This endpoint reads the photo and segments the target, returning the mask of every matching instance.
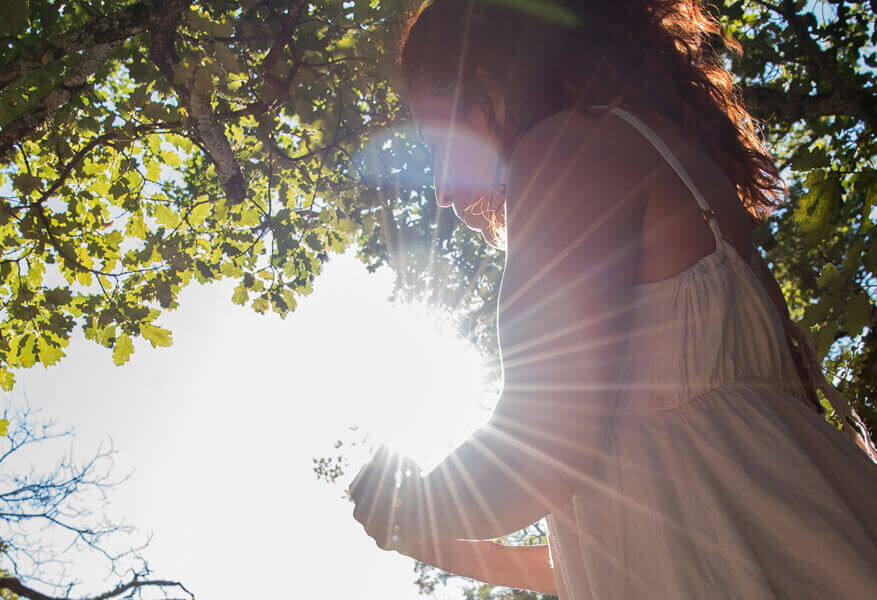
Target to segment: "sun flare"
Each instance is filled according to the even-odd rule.
[[[361,400],[368,403],[369,409],[357,425],[358,430],[367,436],[366,446],[372,449],[381,444],[414,460],[427,473],[475,430],[489,419],[497,399],[496,391],[489,381],[486,359],[472,343],[457,334],[450,319],[420,305],[407,304],[393,307],[384,318],[382,338],[376,341],[373,356],[364,358],[379,370],[382,384],[379,390],[367,392]]]

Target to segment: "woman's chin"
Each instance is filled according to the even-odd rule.
[[[475,231],[482,232],[482,234],[489,225],[484,221],[479,219],[467,218],[461,218],[461,221],[465,224],[468,229]]]
[[[490,224],[485,221],[479,222],[471,222],[464,219],[460,219],[469,230],[480,233],[484,241],[490,245],[500,249],[504,249],[504,242],[496,238],[494,234],[491,231]]]

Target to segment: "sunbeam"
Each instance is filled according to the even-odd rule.
[[[380,388],[361,399],[362,404],[356,415],[358,429],[366,433],[369,444],[384,446],[415,461],[424,473],[430,471],[451,451],[488,420],[496,401],[496,392],[487,377],[486,360],[471,343],[459,337],[448,315],[442,316],[422,305],[407,304],[394,307],[383,316],[381,339],[375,341],[374,351],[362,359],[363,366],[381,381]]]

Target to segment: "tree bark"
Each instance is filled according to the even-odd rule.
[[[877,125],[877,98],[861,90],[835,91],[827,93],[811,95],[791,94],[778,89],[761,86],[742,86],[742,92],[747,107],[764,120],[778,120],[792,122],[805,118],[811,118],[825,116],[849,116],[861,121],[873,131]]]
[[[185,6],[189,3],[182,0],[143,0],[116,13],[92,21],[63,35],[48,39],[34,49],[21,52],[0,75],[0,87],[4,88],[9,84],[41,68],[45,64],[66,56],[79,56],[77,63],[64,74],[50,91],[0,131],[0,162],[6,161],[14,143],[45,127],[59,109],[67,104],[91,87],[89,80],[108,58],[123,42],[144,31],[173,5]]]
[[[176,82],[174,68],[179,61],[174,44],[176,31],[183,12],[188,3],[177,1],[165,8],[164,14],[149,27],[149,57],[176,92],[182,106],[186,109],[194,131],[216,168],[217,173],[229,204],[240,204],[246,199],[247,186],[239,165],[221,124],[212,109],[210,96],[199,92],[193,82]]]
[[[180,582],[167,580],[141,580],[136,574],[130,581],[119,585],[111,590],[90,598],[86,598],[81,600],[108,600],[134,590],[145,587],[179,588],[191,598],[195,597]],[[68,596],[58,597],[48,596],[26,586],[17,577],[0,577],[0,589],[6,589],[19,596],[31,600],[70,600]]]
[[[782,0],[777,4],[762,0],[754,0],[758,4],[785,20],[789,29],[795,36],[802,63],[807,69],[806,78],[813,82],[826,82],[830,90],[815,95],[787,94],[781,90],[764,87],[751,87],[742,89],[749,107],[766,118],[778,118],[792,122],[807,117],[832,116],[849,116],[860,120],[871,131],[877,130],[877,102],[873,93],[842,75],[838,67],[836,50],[822,48],[813,35],[805,15],[799,12],[793,0]]]

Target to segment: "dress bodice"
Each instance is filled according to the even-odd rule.
[[[674,408],[711,390],[738,380],[753,379],[768,382],[791,394],[800,394],[801,386],[786,341],[781,319],[764,286],[751,265],[742,259],[731,244],[719,237],[715,251],[675,276],[659,281],[636,285],[629,319],[631,326],[612,411],[663,410]]]
[[[781,319],[764,286],[753,268],[722,235],[715,213],[674,154],[654,131],[635,115],[615,106],[612,112],[632,125],[655,147],[690,191],[715,238],[715,250],[677,275],[658,281],[635,285],[633,305],[628,316],[630,326],[624,362],[619,373],[613,407],[613,412],[671,409],[712,389],[744,378],[766,381],[789,393],[800,393],[801,385],[789,352]],[[759,260],[753,248],[752,260]]]

